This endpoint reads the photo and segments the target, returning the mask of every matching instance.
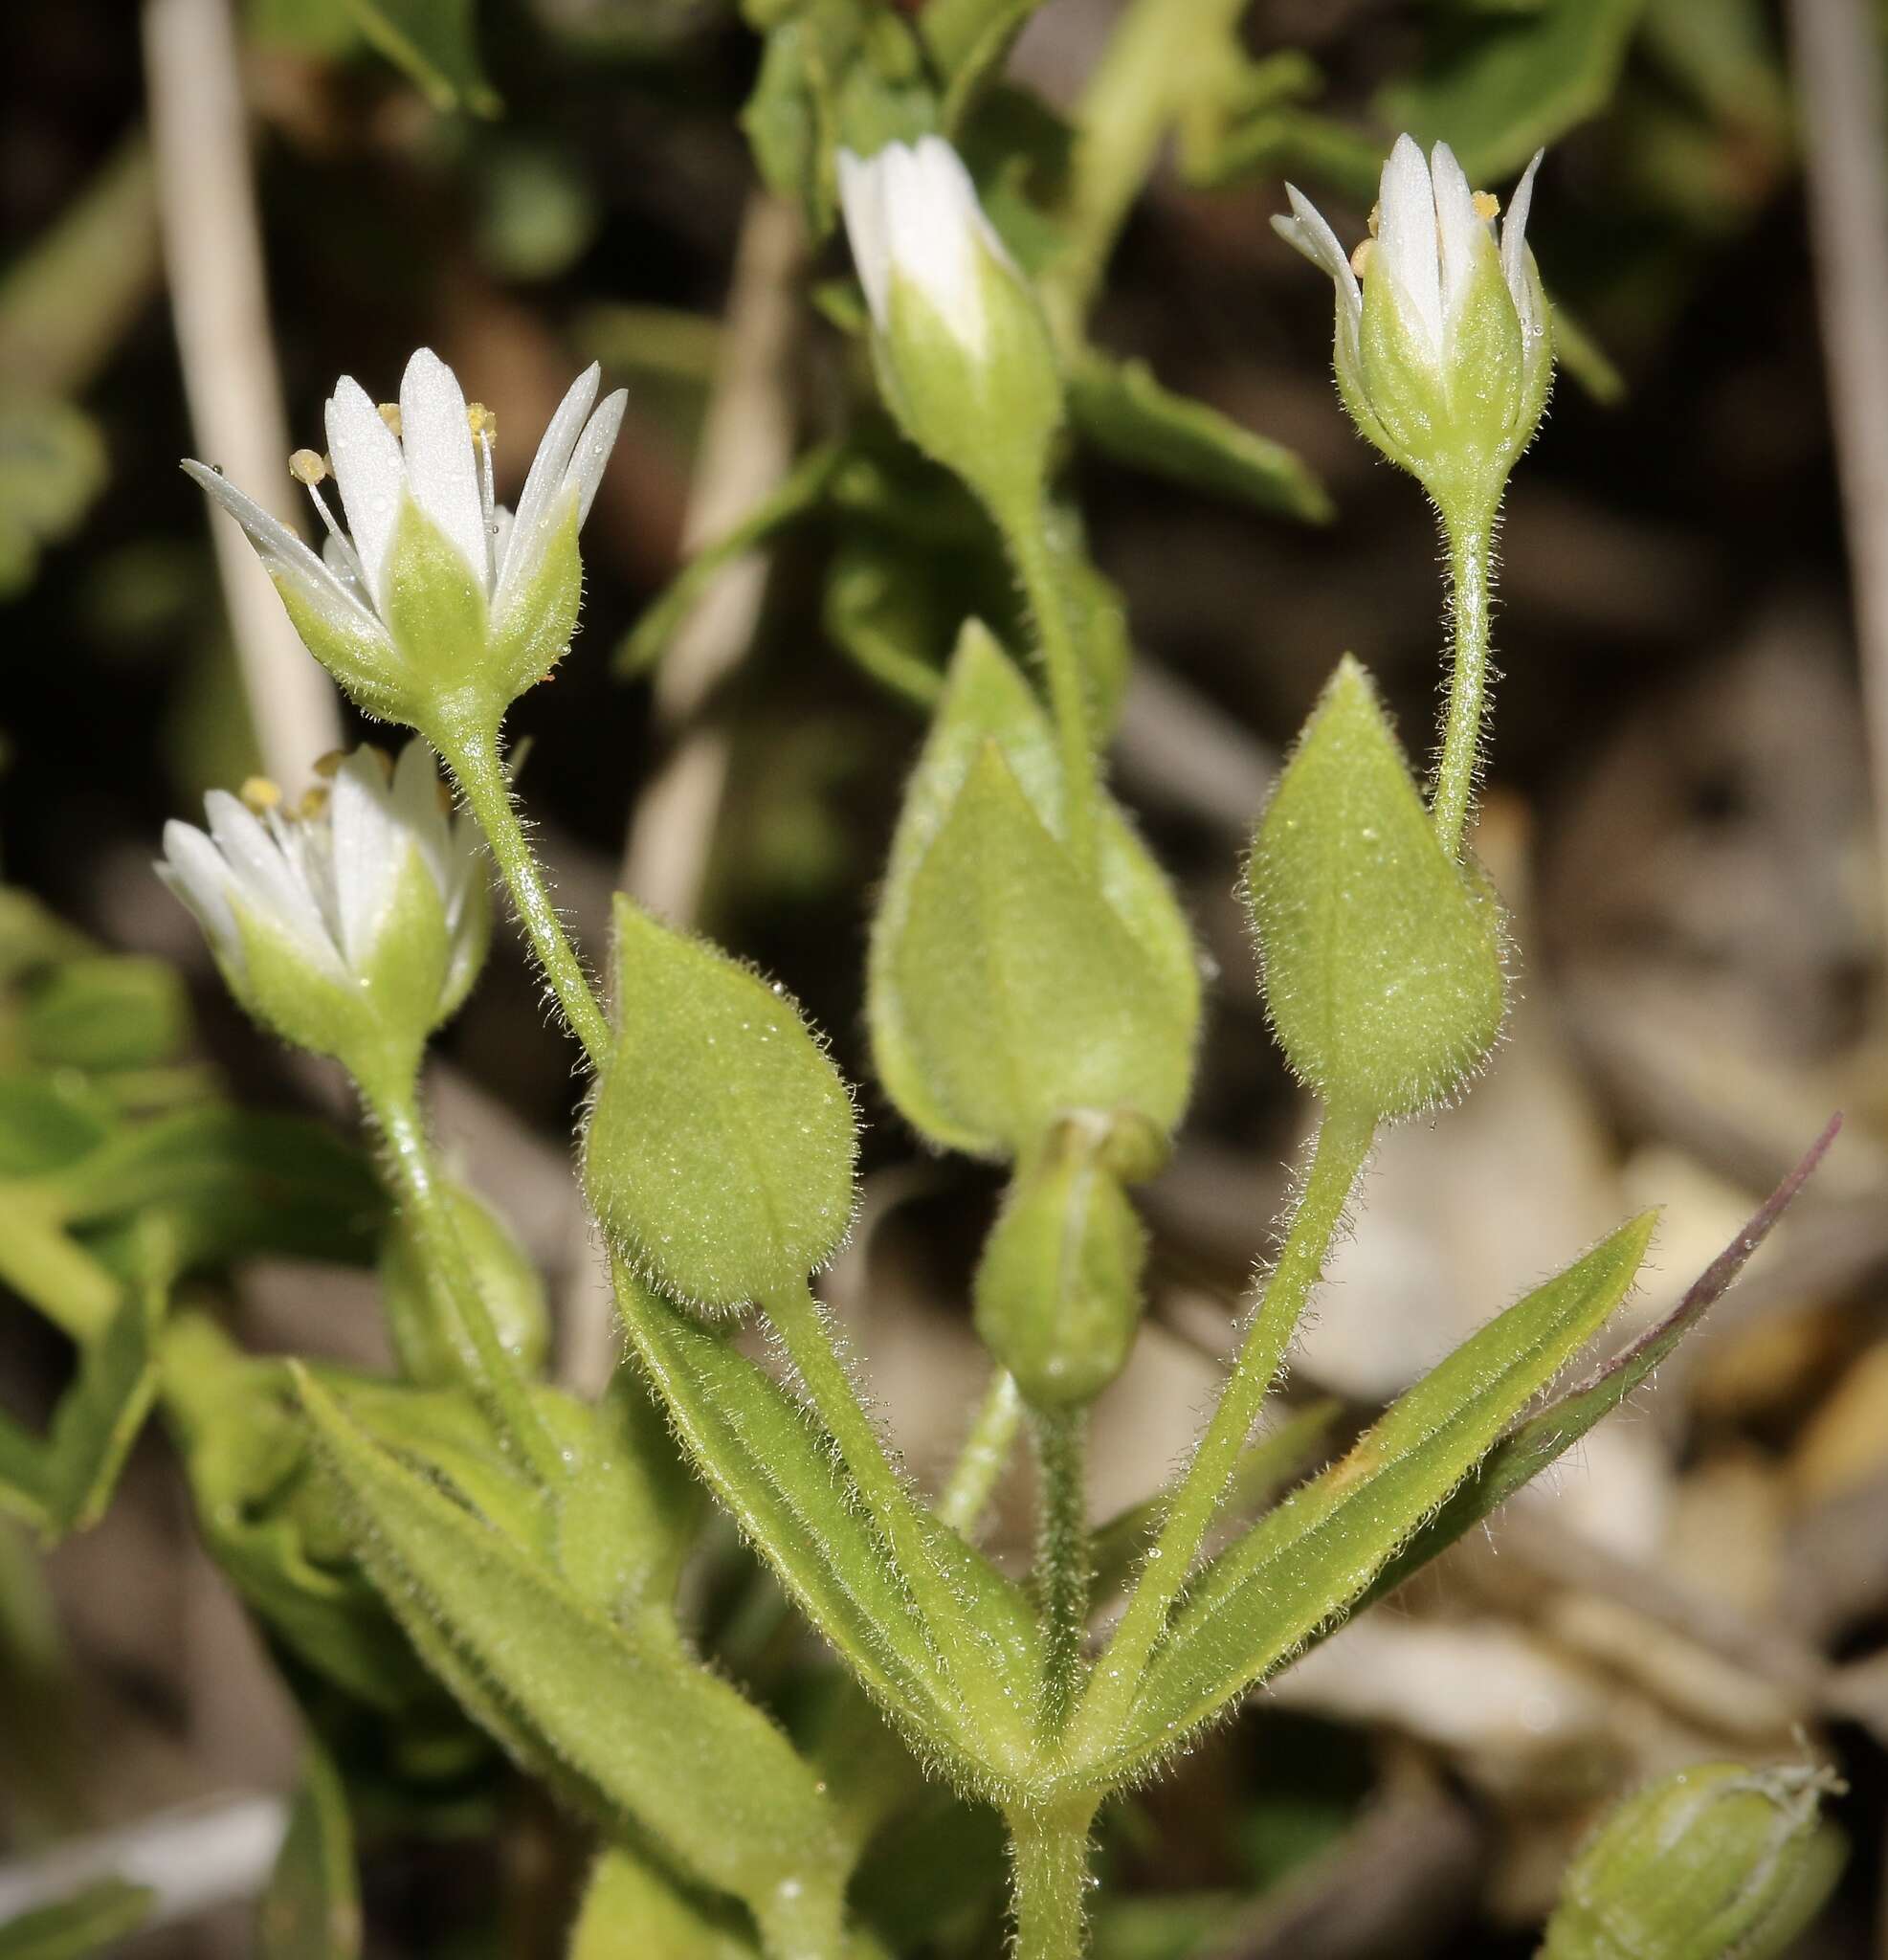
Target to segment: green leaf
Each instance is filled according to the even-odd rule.
[[[738,1307],[799,1286],[837,1250],[852,1218],[856,1137],[852,1100],[834,1066],[786,994],[714,947],[666,929],[620,894],[615,904],[616,1032],[585,1140],[585,1176],[593,1206],[619,1247],[665,1291],[709,1310]]]
[[[1208,405],[1164,389],[1144,361],[1118,362],[1090,349],[1074,364],[1068,381],[1070,414],[1078,432],[1094,448],[1116,460],[1185,485],[1313,523],[1327,523],[1334,513],[1329,496],[1308,466],[1291,450],[1251,431]]]
[[[1318,1632],[1347,1611],[1401,1548],[1490,1450],[1508,1422],[1602,1326],[1633,1284],[1655,1218],[1649,1213],[1628,1223],[1566,1271],[1498,1316],[1405,1393],[1348,1454],[1279,1505],[1216,1559],[1193,1583],[1152,1662],[1125,1733],[1107,1762],[1109,1777],[1169,1751],[1181,1738],[1291,1659]]]
[[[474,29],[474,0],[344,0],[365,39],[411,78],[435,109],[464,108],[483,118],[499,114],[502,104],[480,66]]]
[[[821,507],[834,473],[847,455],[838,445],[827,444],[809,451],[783,480],[729,531],[699,550],[618,644],[611,659],[611,673],[619,679],[636,679],[656,664],[680,627],[723,568]]]
[[[362,1922],[352,1832],[344,1787],[332,1762],[317,1745],[306,1748],[285,1838],[259,1907],[257,1941],[261,1960],[357,1960],[362,1945]]]
[[[1448,141],[1473,184],[1487,185],[1520,172],[1533,153],[1605,108],[1614,90],[1630,38],[1646,0],[1555,0],[1524,13],[1440,21],[1418,74],[1385,85],[1375,103],[1377,118],[1386,128],[1410,131],[1422,144]]]
[[[1069,1108],[1133,1109],[1165,1130],[1186,1105],[1199,1009],[1199,978],[1190,934],[1164,876],[1112,803],[1101,812],[1099,891],[1078,878],[1059,842],[1059,767],[1051,724],[1026,680],[977,621],[966,625],[940,710],[905,795],[871,941],[867,1007],[877,1073],[900,1111],[931,1141],[984,1155],[1011,1155],[1033,1143],[1046,1123]]]
[[[0,1414],[0,1505],[33,1525],[49,1540],[92,1526],[101,1514],[156,1392],[155,1331],[167,1302],[161,1288],[144,1284],[130,1290],[100,1333],[81,1348],[77,1379],[60,1399],[47,1438],[37,1440],[10,1417]]]
[[[0,1926],[0,1960],[84,1960],[84,1956],[101,1952],[139,1928],[148,1916],[154,1896],[148,1889],[109,1879],[49,1905],[32,1910]]]
[[[70,1078],[21,1075],[0,1079],[0,1178],[20,1179],[36,1177],[64,1169],[98,1149],[107,1137],[107,1122],[98,1098]]]
[[[718,1904],[686,1892],[650,1860],[628,1846],[607,1846],[599,1854],[589,1875],[566,1960],[761,1960],[750,1928]]]
[[[373,1258],[386,1202],[363,1155],[322,1126],[301,1119],[222,1107],[190,1109],[123,1130],[48,1187],[70,1223],[81,1228],[137,1213],[160,1213],[174,1235],[181,1266],[213,1265],[262,1253],[366,1264]]]
[[[844,1873],[830,1808],[811,1772],[767,1718],[718,1676],[602,1615],[547,1568],[375,1445],[306,1370],[296,1370],[301,1396],[353,1522],[356,1551],[392,1611],[428,1654],[451,1658],[455,1691],[470,1688],[469,1710],[527,1762],[604,1814],[629,1820],[700,1881],[743,1900],[766,1931],[780,1930],[785,1950],[816,1950],[814,1927],[835,1944]]]
[[[1741,1232],[1689,1289],[1672,1313],[1580,1385],[1502,1438],[1484,1459],[1475,1479],[1463,1484],[1386,1565],[1359,1605],[1386,1596],[1489,1516],[1501,1503],[1546,1469],[1645,1382],[1728,1288],[1815,1170],[1841,1125],[1837,1116]]]
[[[1249,863],[1247,893],[1259,948],[1266,1006],[1293,1071],[1331,1102],[1388,1117],[1412,1113],[1451,1096],[1480,1066],[1498,1036],[1506,1002],[1499,909],[1442,851],[1368,676],[1346,656],[1316,709],[1257,828]]]
[[[95,957],[71,961],[56,968],[27,993],[20,1015],[20,1039],[33,1060],[43,1066],[75,1068],[90,1072],[150,1067],[174,1059],[185,1046],[191,1032],[188,1000],[180,975],[169,965],[151,959]]]
[[[67,402],[44,397],[0,400],[0,601],[14,596],[32,583],[42,548],[67,537],[79,525],[108,479],[105,441],[92,417]]]
[[[660,1298],[618,1261],[615,1289],[624,1326],[638,1362],[659,1392],[685,1449],[713,1492],[776,1573],[797,1605],[878,1702],[903,1725],[967,1765],[974,1761],[961,1708],[908,1592],[831,1445],[795,1403],[763,1370],[690,1316]],[[1008,1645],[1018,1684],[1034,1681],[1033,1617],[1015,1589],[955,1535],[935,1526],[925,1532],[939,1566],[933,1582],[957,1581],[981,1599],[986,1625]]]

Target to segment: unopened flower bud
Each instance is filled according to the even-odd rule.
[[[1493,198],[1473,191],[1449,145],[1437,143],[1429,160],[1408,135],[1400,137],[1384,167],[1373,238],[1349,258],[1325,219],[1295,187],[1286,186],[1293,214],[1272,220],[1278,234],[1332,278],[1337,295],[1335,366],[1341,395],[1362,433],[1392,460],[1417,477],[1442,507],[1492,511],[1514,462],[1531,439],[1544,410],[1553,367],[1549,309],[1524,235],[1539,154],[1524,174],[1498,229]]]
[[[953,147],[929,135],[914,145],[894,143],[867,161],[842,150],[839,159],[839,185],[846,227],[872,315],[874,355],[885,397],[910,438],[998,509],[1037,498],[1061,413],[1061,383],[1048,327],[1033,293],[984,213],[968,172]]]
[[[1562,1900],[1547,1928],[1541,1960],[1774,1960],[1813,1919],[1834,1887],[1847,1855],[1842,1833],[1819,1815],[1821,1797],[1841,1788],[1826,1771],[1802,1767],[1753,1768],[1719,1762],[1680,1771],[1630,1796],[1606,1816],[1576,1856],[1564,1883]]]

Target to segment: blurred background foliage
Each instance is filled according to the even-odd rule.
[[[320,444],[321,403],[342,371],[388,394],[408,350],[432,344],[498,410],[502,495],[570,372],[592,357],[631,390],[624,434],[586,538],[587,610],[577,655],[519,707],[523,787],[581,935],[599,946],[620,875],[789,981],[866,1091],[868,1204],[834,1299],[873,1357],[875,1384],[922,1476],[947,1460],[978,1373],[964,1300],[994,1198],[986,1171],[922,1157],[870,1084],[859,1020],[863,929],[901,778],[966,612],[1012,622],[1017,603],[983,519],[948,481],[901,449],[871,401],[844,248],[833,239],[832,150],[943,126],[982,174],[989,209],[1043,285],[1070,368],[1065,519],[1093,564],[1090,651],[1113,676],[1122,792],[1179,880],[1213,967],[1211,1059],[1187,1140],[1154,1193],[1158,1325],[1104,1409],[1098,1467],[1108,1506],[1144,1495],[1183,1446],[1301,1119],[1251,987],[1232,869],[1279,751],[1344,647],[1383,679],[1411,739],[1431,717],[1440,635],[1428,515],[1341,417],[1328,380],[1329,294],[1270,234],[1291,176],[1360,236],[1380,157],[1399,128],[1447,140],[1500,190],[1548,145],[1529,235],[1562,311],[1564,375],[1543,437],[1510,495],[1497,651],[1507,670],[1480,846],[1516,909],[1526,1000],[1493,1080],[1469,1106],[1386,1148],[1372,1207],[1294,1380],[1358,1421],[1499,1302],[1626,1207],[1667,1198],[1665,1268],[1680,1285],[1842,1102],[1851,1128],[1812,1196],[1645,1418],[1596,1437],[1551,1497],[1359,1628],[1121,1811],[1105,1837],[1104,1958],[1527,1952],[1567,1849],[1595,1806],[1629,1782],[1701,1753],[1789,1751],[1799,1725],[1834,1754],[1861,1856],[1806,1953],[1888,1953],[1888,1099],[1883,1096],[1877,871],[1785,21],[1765,0],[250,0],[236,11],[287,446]],[[197,1448],[202,1410],[147,1431],[162,1340],[187,1342],[266,1438],[284,1351],[384,1367],[368,1272],[380,1203],[327,1078],[260,1042],[222,1001],[192,928],[147,863],[164,819],[262,762],[266,721],[236,659],[203,506],[174,466],[203,453],[185,401],[172,307],[182,230],[202,224],[152,162],[148,63],[122,0],[17,0],[0,15],[0,1474],[22,1533],[0,1531],[0,1875],[41,1846],[231,1789],[300,1792],[262,1950],[340,1953],[353,1935],[350,1831],[360,1846],[366,1951],[531,1955],[560,1949],[582,1850],[415,1671],[377,1704],[346,1689],[400,1668],[343,1567],[292,1442],[235,1463]],[[564,1170],[570,1072],[515,944],[445,1041],[443,1125],[545,1275],[560,1314],[560,1379],[595,1388],[611,1356]],[[902,1924],[943,1927],[922,1950],[994,1951],[1000,1853],[988,1817],[915,1793],[860,1882],[895,1946]],[[704,1644],[776,1705],[815,1722],[819,1673],[731,1538],[714,1535],[697,1580]],[[187,1484],[252,1606],[289,1562],[317,1620],[273,1619],[268,1655],[194,1544]],[[121,1887],[0,1954],[88,1951],[143,1908]],[[247,1906],[152,1934],[139,1950],[252,1950]],[[648,791],[711,770],[703,807]],[[1022,1547],[1027,1491],[1011,1491],[1000,1543]]]

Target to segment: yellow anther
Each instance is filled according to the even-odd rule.
[[[282,801],[283,791],[272,779],[259,775],[252,775],[241,785],[238,794],[245,806],[258,815],[278,807]]]
[[[1350,263],[1353,273],[1361,278],[1365,276],[1367,265],[1376,248],[1376,241],[1372,238],[1366,238],[1358,244],[1350,257]]]
[[[394,762],[392,757],[388,751],[374,744],[363,744],[361,751],[369,756],[379,767],[385,779],[390,783],[394,773]]]
[[[475,440],[495,442],[497,435],[496,413],[483,403],[476,401],[468,404],[467,414],[468,425]]]
[[[385,424],[396,437],[402,436],[402,421],[400,406],[396,403],[383,403],[378,405],[378,413]]]
[[[329,791],[325,786],[316,785],[305,791],[300,800],[296,812],[298,818],[305,822],[317,819],[325,812],[329,801]]]
[[[301,448],[293,452],[288,461],[289,472],[295,479],[306,486],[312,487],[322,482],[329,475],[328,465],[322,456],[307,448]]]
[[[1499,215],[1500,209],[1499,199],[1493,193],[1484,190],[1475,192],[1472,197],[1472,204],[1476,216],[1484,222],[1493,220]]]
[[[324,781],[331,780],[338,772],[346,758],[346,751],[337,747],[324,753],[312,765],[314,773]]]

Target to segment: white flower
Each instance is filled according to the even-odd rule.
[[[1286,185],[1292,214],[1273,217],[1275,230],[1333,279],[1337,297],[1336,368],[1346,404],[1368,437],[1435,489],[1453,473],[1464,479],[1504,474],[1538,424],[1545,400],[1552,358],[1545,302],[1524,236],[1541,152],[1530,162],[1499,225],[1495,198],[1473,190],[1450,146],[1438,142],[1428,159],[1408,134],[1399,137],[1382,171],[1373,237],[1349,257],[1329,224],[1295,186]]]
[[[469,816],[449,816],[427,745],[413,740],[389,770],[381,753],[364,747],[341,762],[326,791],[313,794],[300,813],[285,813],[274,786],[259,782],[244,791],[250,803],[218,790],[206,796],[207,831],[175,819],[166,824],[159,875],[194,915],[236,995],[287,1036],[326,1053],[337,1052],[327,1034],[390,1018],[421,1038],[459,1005],[481,965],[489,933],[489,902],[478,833]],[[285,993],[305,995],[306,1016],[284,1002]],[[255,954],[265,953],[268,972],[257,972]]]
[[[358,674],[396,670],[401,657],[389,624],[396,529],[409,498],[463,562],[468,580],[484,600],[493,642],[528,633],[529,622],[517,615],[573,504],[579,526],[587,517],[620,427],[627,395],[619,390],[595,407],[600,369],[593,364],[570,388],[543,437],[514,515],[494,501],[491,416],[467,403],[455,375],[432,350],[421,348],[408,362],[396,409],[379,409],[353,377],[343,376],[325,408],[329,460],[300,451],[291,468],[309,490],[328,534],[321,556],[213,468],[189,459],[182,466],[243,528],[305,631],[314,628],[324,643],[315,649],[353,690]],[[344,531],[320,489],[330,463],[351,537]]]
[[[981,357],[989,343],[989,321],[980,255],[986,253],[1013,274],[1014,264],[982,210],[971,177],[955,149],[941,138],[928,134],[912,146],[895,142],[865,161],[846,149],[838,154],[839,191],[847,232],[875,323],[881,332],[890,331],[893,275],[911,281],[966,350]]]

